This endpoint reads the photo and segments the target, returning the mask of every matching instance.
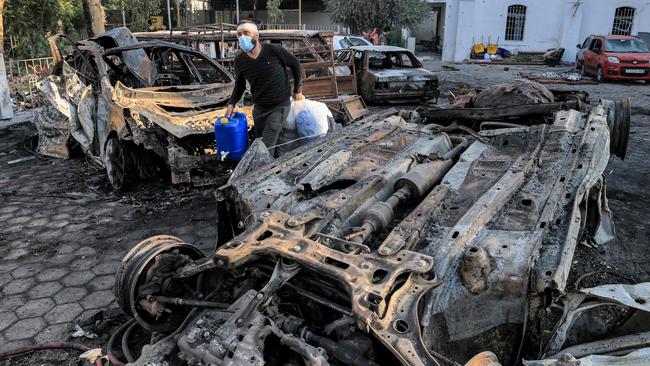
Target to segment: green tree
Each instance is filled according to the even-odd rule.
[[[267,6],[268,22],[271,24],[275,24],[282,23],[284,20],[283,12],[280,10],[280,6],[283,0],[267,0]]]
[[[53,33],[63,32],[73,39],[78,39],[86,34],[80,30],[85,29],[82,4],[82,0],[6,0],[4,10],[5,37],[4,41],[5,51],[12,57],[19,58],[49,56],[49,47],[45,35],[48,31]]]
[[[149,26],[148,21],[151,16],[161,15],[163,11],[162,0],[105,0],[104,5],[107,9],[111,9],[116,12],[121,11],[122,7],[124,7],[127,23],[132,32],[146,31]],[[165,10],[164,16],[165,18],[165,24],[167,27],[167,14]],[[176,1],[172,1],[173,4]]]
[[[363,0],[324,0],[327,10],[330,14],[332,21],[342,24],[350,28],[353,33],[358,33],[365,29],[369,29],[375,27],[380,27],[391,26],[392,28],[411,27],[418,25],[431,11],[430,5],[424,0],[377,0],[373,1]]]
[[[269,19],[269,24],[276,24],[284,22],[284,15],[280,9],[280,5],[282,4],[282,0],[266,0],[266,9]]]

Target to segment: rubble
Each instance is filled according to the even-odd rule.
[[[376,365],[454,365],[465,363],[479,365],[514,364],[523,359],[541,359],[550,342],[547,336],[562,322],[549,310],[575,298],[567,285],[575,248],[586,237],[603,244],[611,239],[612,229],[603,176],[611,148],[624,156],[625,121],[617,121],[625,104],[602,101],[588,112],[565,108],[549,111],[543,119],[522,116],[503,125],[439,125],[435,117],[389,110],[367,117],[331,135],[273,160],[259,144],[252,146],[226,184],[217,190],[218,244],[207,258],[199,249],[173,236],[156,236],[137,244],[125,257],[116,275],[115,295],[122,309],[146,329],[168,335],[154,344],[145,346],[133,365],[239,364]],[[621,136],[614,145],[610,147],[610,135]]]

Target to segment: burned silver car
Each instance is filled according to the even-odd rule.
[[[125,257],[116,275],[115,295],[122,309],[144,328],[160,335],[128,359],[132,365],[459,365],[473,358],[471,365],[511,365],[559,352],[568,345],[563,334],[549,340],[556,327],[571,318],[558,316],[553,307],[577,307],[588,295],[572,297],[568,284],[577,243],[586,238],[603,243],[611,239],[612,231],[603,175],[611,151],[624,155],[619,140],[609,136],[622,136],[629,121],[629,104],[602,101],[588,113],[566,107],[537,122],[522,115],[505,126],[493,123],[472,129],[461,124],[435,125],[435,119],[403,119],[410,114],[389,110],[366,118],[320,140],[273,160],[261,144],[254,142],[227,184],[217,190],[218,246],[209,255],[173,236],[156,236],[137,244]],[[598,339],[598,333],[581,338]]]
[[[358,46],[350,48],[353,50],[359,93],[367,103],[399,103],[418,102],[439,97],[438,77],[428,70],[424,69],[421,63],[410,50],[392,46]]]
[[[234,83],[232,75],[216,62],[191,48],[161,41],[140,42],[125,28],[117,28],[97,37],[73,44],[74,52],[63,59],[54,74],[41,82],[39,86],[46,102],[46,109],[36,118],[39,135],[38,152],[52,156],[67,157],[69,144],[71,139],[80,145],[86,155],[106,170],[110,182],[115,189],[121,189],[128,183],[156,171],[170,169],[172,183],[208,183],[220,165],[214,146],[213,122],[218,116],[222,116]]]

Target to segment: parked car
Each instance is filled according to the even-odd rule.
[[[357,46],[373,46],[372,42],[363,36],[353,35],[349,35],[345,36],[333,36],[333,50],[344,49],[349,48]]]
[[[54,74],[39,82],[39,88],[44,96],[46,107],[39,115],[36,123],[39,133],[39,153],[64,158],[68,157],[68,145],[75,141],[90,159],[106,170],[111,185],[119,190],[130,182],[149,177],[147,170],[170,171],[172,183],[210,184],[221,178],[224,166],[214,147],[214,120],[225,113],[225,106],[234,86],[234,77],[214,60],[192,48],[158,40],[139,42],[127,28],[116,28],[94,38],[77,42],[72,53],[64,57]]]
[[[584,42],[582,44],[578,44],[576,45],[577,49],[576,58],[575,64],[577,69],[581,70],[584,55],[584,51],[587,50],[593,36],[591,34],[590,36],[586,38]]]
[[[439,95],[438,86],[438,77],[431,72],[423,68],[422,64],[411,51],[403,48],[391,46],[359,46],[352,47],[357,77],[357,82],[359,93],[366,102],[377,103],[381,102],[394,103],[418,102],[424,100],[435,98]]]
[[[584,50],[581,71],[582,75],[595,75],[598,81],[613,80],[641,80],[650,81],[650,52],[645,42],[637,37],[631,36],[613,36],[592,36],[587,49]]]

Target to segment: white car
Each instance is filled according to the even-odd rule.
[[[345,49],[358,46],[372,46],[373,44],[369,40],[362,36],[352,35],[345,36],[333,36],[333,49],[336,50],[341,49]]]

